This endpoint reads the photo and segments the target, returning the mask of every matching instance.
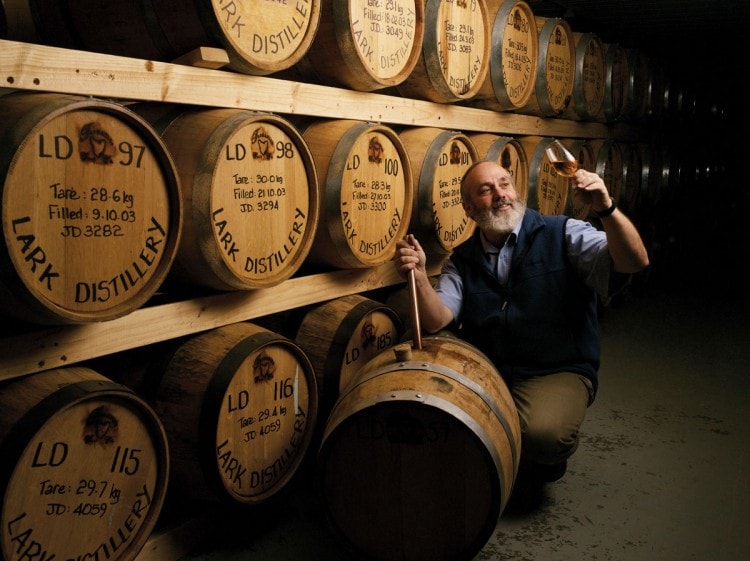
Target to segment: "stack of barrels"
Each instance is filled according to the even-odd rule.
[[[10,381],[0,386],[0,462],[4,559],[13,558],[18,538],[64,560],[95,554],[130,561],[144,544],[169,493],[199,501],[257,505],[268,500],[289,484],[310,452],[316,455],[327,517],[343,543],[370,559],[432,560],[475,556],[489,537],[514,485],[520,442],[515,409],[499,374],[475,349],[449,336],[430,337],[423,346],[403,343],[405,318],[387,305],[352,294],[311,308],[285,333],[247,322],[228,325],[175,343],[147,368],[148,382],[114,369],[106,375],[83,366],[52,370]],[[255,290],[278,285],[308,267],[312,270],[371,268],[391,260],[398,240],[413,232],[428,252],[444,256],[472,235],[474,227],[463,212],[459,180],[474,161],[489,158],[508,168],[525,203],[541,212],[590,219],[590,211],[568,197],[568,180],[552,169],[544,149],[552,137],[496,134],[233,109],[121,102],[53,93],[4,92],[0,99],[0,169],[4,242],[0,257],[0,302],[5,316],[30,325],[86,324],[120,318],[150,301],[158,292]],[[0,37],[144,59],[190,63],[196,50],[215,48],[226,54],[226,70],[529,116],[613,125],[676,121],[696,112],[694,99],[641,51],[606,42],[590,30],[575,30],[562,18],[537,16],[524,0],[438,0],[222,3],[192,0],[111,4],[102,12],[97,1],[50,3],[0,3]],[[561,138],[583,166],[601,175],[619,204],[647,234],[660,235],[653,226],[680,182],[691,180],[669,146],[644,140]],[[70,534],[68,526],[85,519],[85,532]]]

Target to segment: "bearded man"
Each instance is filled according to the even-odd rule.
[[[447,328],[486,354],[508,385],[518,411],[522,437],[520,466],[513,494],[522,496],[521,502],[537,501],[542,486],[565,475],[568,458],[575,452],[586,411],[596,397],[600,361],[599,302],[623,287],[630,275],[643,270],[649,263],[648,255],[637,229],[624,213],[617,208],[602,179],[594,173],[579,169],[571,181],[571,195],[590,205],[601,223],[601,229],[586,221],[563,216],[543,215],[524,206],[508,170],[492,160],[476,161],[464,174],[461,184],[462,205],[467,216],[478,224],[473,236],[454,249],[433,286],[426,272],[426,254],[413,234],[398,242],[393,264],[404,279],[414,271],[421,328],[430,333]]]

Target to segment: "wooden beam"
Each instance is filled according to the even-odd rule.
[[[284,80],[271,77],[245,75],[233,72],[52,47],[0,39],[0,87],[39,91],[48,91],[108,98],[192,104],[213,107],[239,108],[284,114],[334,118],[345,118],[410,126],[430,126],[465,132],[472,131],[519,135],[535,135],[602,138],[607,136],[607,126],[601,123],[548,119],[505,112],[496,112],[450,104],[442,104],[376,93],[354,91],[332,87]]]
[[[192,334],[230,324],[334,299],[346,295],[365,292],[403,283],[390,261],[376,268],[339,270],[289,279],[274,287],[251,290],[222,293],[166,304],[142,307],[123,317],[104,322],[50,327],[0,338],[0,381],[40,371],[67,366],[79,362]],[[441,259],[433,259],[427,270],[431,274],[438,274],[441,263]]]

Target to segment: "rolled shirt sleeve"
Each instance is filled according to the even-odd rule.
[[[458,322],[461,316],[463,293],[463,284],[462,279],[451,259],[446,259],[442,267],[441,273],[438,278],[434,287],[441,300],[451,311],[453,315],[454,321]]]
[[[566,239],[568,247],[568,256],[571,264],[577,272],[582,281],[587,286],[598,293],[603,298],[607,298],[609,294],[610,280],[610,274],[612,266],[612,261],[608,249],[606,233],[587,222],[575,219],[571,219],[566,222]]]

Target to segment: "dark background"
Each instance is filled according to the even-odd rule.
[[[604,43],[615,43],[644,52],[652,62],[660,66],[670,88],[669,96],[684,95],[691,100],[683,109],[680,117],[636,124],[637,133],[644,138],[654,138],[671,146],[673,157],[670,163],[670,198],[654,215],[655,226],[659,231],[653,253],[655,270],[664,281],[701,290],[704,298],[716,289],[736,288],[744,291],[740,268],[750,255],[750,237],[746,212],[750,198],[747,176],[750,158],[743,148],[748,127],[748,75],[750,71],[750,1],[720,2],[709,0],[527,0],[536,16],[563,17],[575,32],[598,34]]]

